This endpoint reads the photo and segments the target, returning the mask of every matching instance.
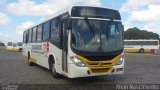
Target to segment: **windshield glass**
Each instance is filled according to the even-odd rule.
[[[118,22],[101,20],[79,19],[73,19],[72,22],[72,35],[71,46],[75,49],[80,51],[93,52],[108,52],[120,50],[123,48],[123,42],[122,35],[123,29],[122,31],[122,26],[121,22]]]

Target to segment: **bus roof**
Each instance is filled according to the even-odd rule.
[[[26,28],[25,27],[25,31],[36,26],[45,22],[58,16],[67,12],[68,12],[70,16],[71,14],[72,8],[75,7],[90,7],[99,8],[111,10],[118,12],[118,11],[113,9],[101,7],[89,6],[83,6],[78,5],[74,6],[71,6],[67,8],[61,10],[53,14],[48,16],[44,19],[35,24],[30,26]]]

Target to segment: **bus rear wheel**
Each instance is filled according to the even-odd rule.
[[[144,49],[140,49],[139,51],[140,53],[144,53]]]
[[[21,48],[20,47],[19,52],[22,52],[24,50]]]
[[[30,58],[30,54],[28,52],[28,65],[30,66],[34,66],[36,64],[32,62],[31,62]]]
[[[60,78],[60,73],[59,75],[56,71],[55,64],[56,63],[52,62],[50,64],[51,73],[53,77],[53,78],[57,79]]]

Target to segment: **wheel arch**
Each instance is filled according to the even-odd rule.
[[[23,48],[20,48],[18,49],[20,53],[21,52],[23,51]]]
[[[49,64],[53,63],[51,62],[56,63],[56,58],[54,54],[50,54],[48,58],[48,61],[49,69],[51,69],[51,65]]]
[[[31,56],[31,51],[29,50],[27,54],[28,58],[28,60]]]
[[[141,53],[144,53],[145,49],[144,48],[140,48],[139,51]],[[143,52],[141,52],[141,51],[142,51]]]

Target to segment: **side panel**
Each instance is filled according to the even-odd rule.
[[[56,67],[57,71],[61,71],[61,60],[62,54],[60,53],[62,53],[61,49],[58,48],[51,43],[49,42],[45,42],[41,43],[32,43],[24,44],[23,53],[23,55],[28,56],[28,52],[30,52],[31,59],[32,60],[30,61],[35,60],[34,62],[39,65],[40,65],[49,69],[49,65],[48,61],[49,55],[53,55],[56,63]]]
[[[68,14],[67,12],[63,14],[56,17],[41,24],[36,26],[34,26],[38,28],[36,29],[32,28],[27,30],[28,31],[24,31],[23,40],[24,43],[26,43],[22,46],[24,46],[23,51],[23,55],[28,56],[28,52],[30,52],[31,61],[40,65],[44,67],[49,68],[49,57],[51,54],[54,58],[55,62],[55,67],[57,72],[61,74],[63,73],[66,74],[65,72],[67,72],[67,57],[66,52],[67,48],[66,45],[67,39],[64,35],[63,37],[62,29],[64,32],[66,28],[65,24],[62,23],[62,21],[64,21],[68,19]],[[63,65],[63,72],[62,69],[62,63]],[[62,39],[66,39],[66,41],[64,40]],[[63,52],[62,54],[62,50],[63,48]],[[62,60],[62,56],[63,54],[63,58]]]
[[[48,63],[48,57],[47,53],[49,53],[45,51],[45,47],[46,43],[38,43],[34,44],[35,43],[28,45],[30,46],[29,49],[30,47],[29,51],[31,52],[31,58],[35,59],[37,64],[38,64],[44,67],[49,68]]]

